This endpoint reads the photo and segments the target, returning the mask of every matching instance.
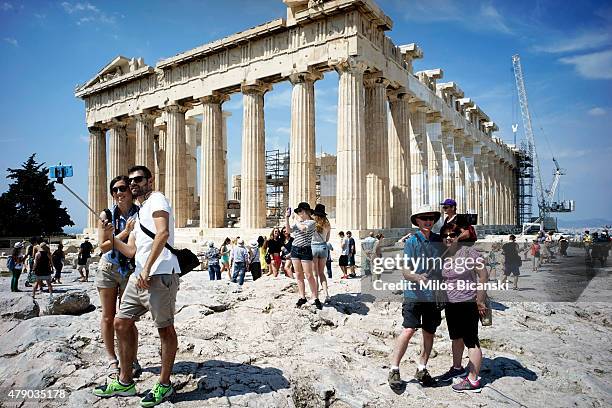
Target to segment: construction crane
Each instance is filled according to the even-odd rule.
[[[531,159],[533,166],[529,168],[530,174],[526,176],[535,178],[536,188],[536,192],[539,214],[538,218],[535,223],[527,222],[523,221],[523,233],[526,227],[539,225],[540,231],[544,231],[544,223],[547,216],[550,212],[568,212],[574,210],[574,201],[566,201],[558,203],[552,201],[559,184],[560,176],[566,173],[559,166],[555,158],[553,160],[555,167],[554,177],[550,187],[545,190],[543,184],[533,131],[522,69],[519,54],[512,55],[512,61],[523,125],[525,137],[527,142],[527,154]],[[513,125],[513,132],[516,128]]]

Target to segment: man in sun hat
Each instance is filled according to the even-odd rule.
[[[399,366],[411,338],[419,327],[423,329],[423,342],[418,362],[418,366],[415,377],[423,386],[431,386],[435,383],[426,367],[432,348],[435,331],[441,322],[441,315],[434,301],[432,290],[420,288],[419,285],[427,282],[431,275],[435,273],[438,262],[433,261],[440,256],[441,242],[441,237],[431,231],[433,226],[439,221],[441,214],[433,205],[423,205],[411,217],[412,224],[418,226],[419,230],[408,238],[405,243],[404,254],[408,270],[403,270],[404,279],[414,287],[404,291],[404,298],[402,307],[403,323],[403,329],[397,339],[391,359],[391,369],[389,373],[389,385],[393,388],[399,387],[402,383],[399,371]]]
[[[248,244],[248,249],[250,253],[250,259],[249,270],[251,274],[254,281],[261,277],[261,264],[259,248],[259,242],[255,239],[251,239]]]

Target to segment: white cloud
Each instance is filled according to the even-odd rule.
[[[0,4],[0,9],[3,11],[8,11],[13,9],[14,8],[12,4],[7,2],[4,2]]]
[[[280,133],[289,135],[291,133],[291,129],[287,127],[278,127],[276,130],[277,133]]]
[[[110,24],[114,24],[116,21],[115,16],[109,15],[94,5],[88,2],[83,3],[77,2],[72,3],[65,1],[61,3],[61,5],[66,13],[75,17],[77,25],[83,25],[89,23],[97,23],[95,22]]]
[[[590,50],[595,49],[608,44],[612,42],[612,34],[608,31],[592,31],[579,33],[569,38],[566,36],[547,45],[534,47],[534,50],[538,52],[551,53],[561,53]]]
[[[587,79],[612,79],[612,49],[610,50],[597,52],[576,56],[560,58],[559,62],[568,65],[573,65],[579,75]]]
[[[16,39],[8,37],[6,37],[2,39],[7,43],[15,47],[19,47],[18,41]]]
[[[88,136],[80,135],[79,138],[80,141],[84,143],[89,143],[89,138]]]
[[[606,114],[606,110],[600,107],[594,107],[588,111],[588,114],[592,116],[601,116]]]
[[[488,24],[497,31],[507,34],[512,34],[512,30],[508,27],[504,21],[504,19],[497,9],[493,5],[489,3],[490,4],[483,4],[480,11],[481,17],[488,21]]]

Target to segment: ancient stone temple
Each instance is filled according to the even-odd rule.
[[[181,53],[149,67],[141,60],[118,57],[75,92],[84,101],[89,132],[89,204],[97,210],[108,206],[107,181],[137,162],[155,170],[156,186],[170,199],[175,212],[176,227],[193,227],[199,230],[224,227],[227,192],[227,170],[227,139],[223,104],[234,92],[243,94],[242,150],[240,184],[241,229],[266,228],[264,96],[277,82],[290,81],[292,85],[290,151],[289,202],[315,201],[315,85],[326,72],[338,72],[337,151],[334,226],[339,229],[365,230],[409,227],[411,210],[424,203],[438,203],[448,196],[457,199],[460,212],[478,213],[482,225],[516,225],[516,161],[512,149],[493,136],[497,125],[453,82],[442,82],[442,68],[413,72],[413,60],[424,56],[417,44],[397,45],[386,34],[394,24],[372,0],[285,0],[287,16]],[[106,137],[110,139],[108,156],[106,149]],[[200,188],[195,185],[199,171]],[[90,228],[96,220],[90,215]],[[201,157],[197,166],[197,148]]]

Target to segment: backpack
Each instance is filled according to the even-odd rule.
[[[8,268],[10,272],[11,271],[15,268],[16,264],[13,256],[9,256],[6,263]]]

